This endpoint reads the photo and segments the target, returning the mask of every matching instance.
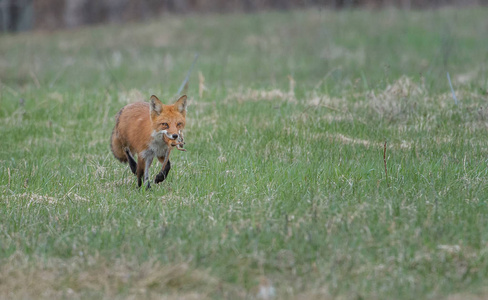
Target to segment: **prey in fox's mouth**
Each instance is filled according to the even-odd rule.
[[[169,134],[166,129],[159,132],[163,135],[163,139],[169,146],[176,147],[178,151],[179,150],[181,151],[185,151],[187,150],[183,148],[185,144],[183,136],[183,135],[180,129],[177,134]]]

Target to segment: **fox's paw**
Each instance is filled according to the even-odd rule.
[[[157,184],[158,184],[166,179],[166,176],[162,174],[158,174],[155,178],[154,182]]]

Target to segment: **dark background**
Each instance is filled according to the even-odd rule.
[[[71,28],[85,25],[109,22],[123,22],[141,20],[161,15],[165,13],[198,13],[215,12],[219,13],[234,12],[242,12],[249,13],[264,10],[283,10],[295,8],[338,9],[345,9],[364,8],[375,9],[389,7],[394,7],[402,9],[431,9],[446,6],[487,5],[488,0],[0,0],[0,31],[8,31],[12,32],[36,29],[51,30],[62,28]]]

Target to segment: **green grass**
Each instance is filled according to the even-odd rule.
[[[242,15],[166,16],[148,23],[100,26],[69,31],[28,33],[0,38],[0,298],[185,298],[254,298],[266,282],[271,282],[278,298],[405,299],[486,298],[488,279],[488,107],[487,8],[406,12],[396,11],[303,11]],[[169,179],[148,191],[136,188],[136,177],[110,153],[109,140],[116,112],[127,103],[155,94],[168,103],[175,100],[175,94],[196,52],[201,55],[190,80],[188,93],[190,101],[185,135],[187,152],[174,151]],[[445,74],[449,70],[460,104],[455,106]],[[204,76],[206,89],[200,98],[198,72]],[[383,160],[385,140],[388,178]],[[152,164],[152,179],[161,166]]]

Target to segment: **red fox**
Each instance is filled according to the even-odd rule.
[[[116,123],[111,136],[111,149],[115,157],[123,163],[128,162],[131,170],[138,177],[138,186],[140,187],[143,181],[147,184],[147,188],[150,188],[149,175],[149,169],[155,156],[163,165],[161,170],[155,178],[155,184],[159,183],[165,180],[171,168],[169,157],[172,148],[176,147],[180,148],[183,143],[182,130],[185,128],[187,100],[187,96],[183,95],[173,105],[164,105],[156,96],[152,95],[150,99],[150,103],[144,102],[138,102],[127,105],[121,109],[115,117]],[[137,164],[134,159],[133,154],[137,154]]]

